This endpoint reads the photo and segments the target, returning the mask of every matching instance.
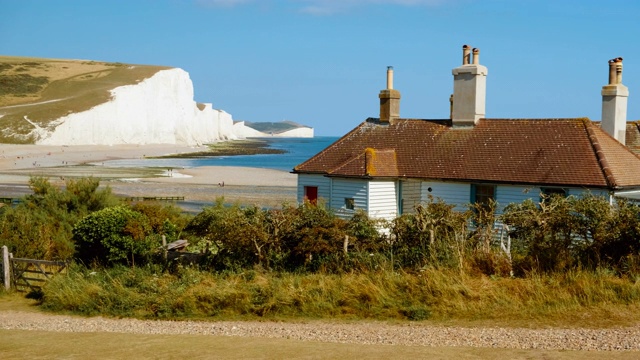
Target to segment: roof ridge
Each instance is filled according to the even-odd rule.
[[[611,171],[609,163],[599,142],[592,126],[592,122],[587,118],[582,118],[583,124],[588,136],[590,142],[599,165],[607,182],[610,187],[614,188],[618,187],[613,174]]]

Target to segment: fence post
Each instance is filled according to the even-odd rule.
[[[11,271],[11,266],[9,258],[9,254],[7,246],[2,246],[2,250],[3,272],[3,276],[4,286],[6,290],[10,290],[11,282],[11,275],[10,277]]]

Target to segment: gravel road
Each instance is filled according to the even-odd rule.
[[[428,326],[419,324],[393,325],[373,322],[369,323],[335,323],[319,322],[296,323],[274,322],[233,322],[159,321],[128,319],[110,319],[99,317],[86,318],[71,316],[11,311],[1,311],[0,316],[0,328],[8,330],[33,330],[63,332],[103,332],[149,334],[191,334],[248,337],[277,338],[339,343],[461,347],[481,347],[519,349],[626,351],[640,351],[640,326],[623,328],[599,329],[560,329],[556,328],[540,329],[490,327],[469,328],[461,327]]]

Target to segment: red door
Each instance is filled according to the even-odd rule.
[[[308,202],[314,205],[318,204],[317,203],[318,193],[318,187],[312,186],[305,186],[304,189],[304,198],[305,202]]]

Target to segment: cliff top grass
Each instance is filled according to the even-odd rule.
[[[134,85],[169,67],[124,64],[84,60],[71,60],[0,56],[0,129],[0,143],[33,143],[35,139],[29,136],[35,125],[44,128],[48,127],[53,121],[69,114],[85,111],[111,99],[111,90],[124,85]]]
[[[271,133],[276,134],[295,129],[300,128],[305,128],[309,126],[302,125],[292,121],[270,122],[251,122],[245,121],[245,125],[259,131],[266,133]]]

